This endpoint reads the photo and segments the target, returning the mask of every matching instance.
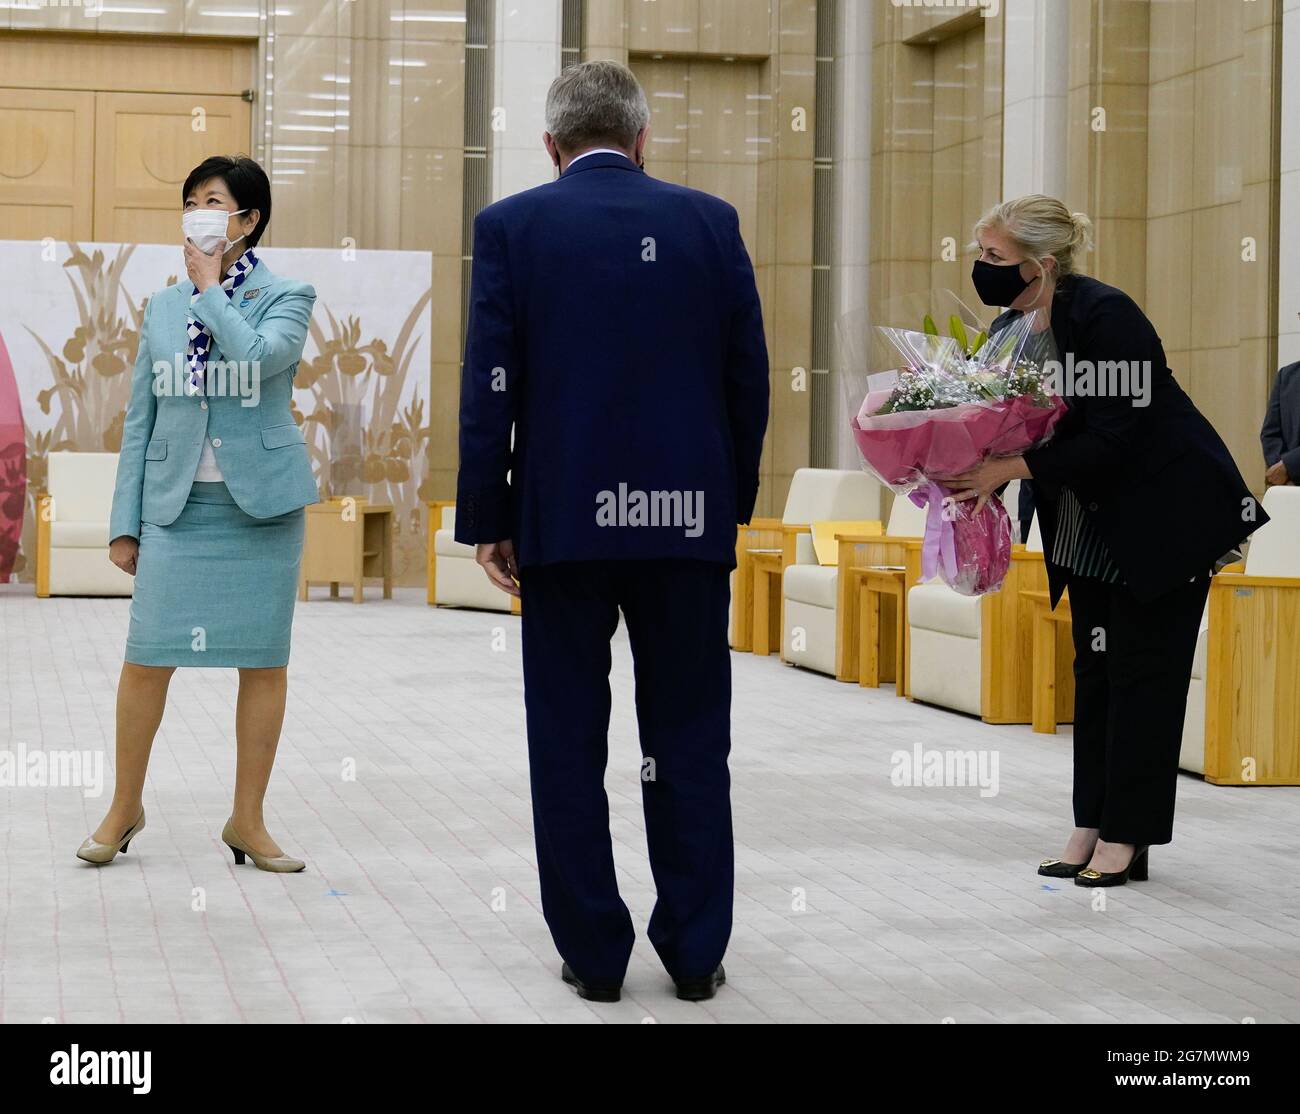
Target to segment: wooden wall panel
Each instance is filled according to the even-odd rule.
[[[255,43],[158,36],[88,35],[0,31],[0,88],[20,88],[237,95],[254,86]]]

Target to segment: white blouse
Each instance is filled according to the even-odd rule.
[[[217,463],[211,439],[205,436],[202,450],[194,478],[194,482],[223,482],[224,478]]]

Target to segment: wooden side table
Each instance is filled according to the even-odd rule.
[[[780,519],[756,518],[749,524],[738,527],[736,551],[736,568],[732,578],[733,596],[730,637],[731,648],[748,653],[752,647],[753,583],[750,552],[780,548],[783,544],[783,526]]]
[[[1038,733],[1055,734],[1058,722],[1068,722],[1073,718],[1073,654],[1058,654],[1058,646],[1063,639],[1068,643],[1072,636],[1072,616],[1068,596],[1063,596],[1054,610],[1051,605],[1049,592],[1023,591],[1019,595],[1032,607],[1032,730]]]
[[[1030,724],[1032,720],[1033,688],[1033,623],[1032,608],[1024,592],[1047,592],[1048,582],[1044,554],[1016,542],[1012,547],[1010,564],[1003,587],[980,597],[980,655],[981,717],[984,722],[998,724]]]
[[[915,538],[845,534],[836,536],[839,546],[839,583],[837,599],[836,679],[843,682],[861,683],[860,651],[863,644],[861,590],[864,572],[869,569],[902,574],[904,588],[902,598],[903,643],[900,652],[905,663],[898,695],[906,695],[906,663],[909,650],[906,620],[906,590],[920,580],[921,540]]]
[[[859,683],[861,687],[878,687],[882,682],[895,681],[900,697],[906,694],[907,655],[906,650],[906,611],[907,573],[905,569],[861,568],[852,570],[860,576],[858,593],[860,644],[858,657]],[[893,623],[883,622],[885,599],[892,600]]]
[[[392,598],[392,548],[393,506],[371,504],[360,498],[344,497],[307,507],[305,537],[300,578],[300,598],[305,601],[309,598],[309,586],[313,583],[329,583],[331,598],[338,598],[340,584],[352,584],[354,604],[363,602],[363,580],[383,578],[383,599]]]
[[[781,589],[783,566],[782,550],[749,550],[753,590],[751,634],[751,650],[757,656],[768,656],[774,647],[780,650],[782,639],[781,612]]]
[[[1212,578],[1208,606],[1204,762],[1205,781],[1218,785],[1300,785],[1300,637],[1300,577],[1247,575],[1243,572],[1225,570]]]

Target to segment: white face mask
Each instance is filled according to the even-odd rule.
[[[182,226],[185,237],[191,241],[203,252],[210,253],[226,238],[230,218],[247,212],[248,210],[240,210],[232,213],[216,209],[202,209],[196,208],[183,213]],[[230,244],[238,243],[246,237],[240,236]]]

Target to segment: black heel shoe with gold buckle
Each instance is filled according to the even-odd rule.
[[[1039,865],[1037,871],[1038,875],[1055,878],[1073,878],[1086,868],[1086,863],[1071,864],[1058,859],[1045,859]]]
[[[1075,885],[1094,888],[1118,886],[1131,881],[1147,881],[1149,876],[1148,867],[1149,847],[1137,848],[1127,868],[1118,872],[1101,872],[1093,870],[1083,870],[1075,876]]]

